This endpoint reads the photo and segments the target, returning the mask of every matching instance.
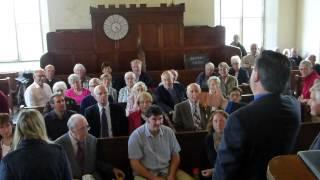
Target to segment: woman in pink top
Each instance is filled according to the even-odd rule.
[[[65,91],[65,96],[72,98],[75,100],[77,105],[80,105],[81,101],[87,96],[90,95],[90,91],[87,89],[82,87],[81,81],[79,76],[76,74],[70,74],[68,78],[68,82],[71,88]]]

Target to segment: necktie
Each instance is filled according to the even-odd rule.
[[[84,144],[83,142],[79,142],[77,143],[78,149],[76,156],[76,159],[80,168],[81,172],[83,172],[84,168]]]
[[[108,128],[107,119],[106,112],[105,108],[102,108],[101,123],[101,137],[108,137]]]
[[[202,129],[201,126],[200,120],[200,116],[198,112],[196,104],[193,104],[193,117],[194,125],[196,130],[200,130]]]

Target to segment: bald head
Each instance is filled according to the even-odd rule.
[[[103,85],[99,85],[95,87],[94,90],[94,96],[97,102],[102,106],[106,106],[108,103],[108,92],[107,88]]]
[[[187,88],[187,96],[189,100],[193,103],[197,103],[199,99],[199,94],[201,93],[201,89],[199,85],[195,83],[192,83],[188,85]]]

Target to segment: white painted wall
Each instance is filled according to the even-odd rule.
[[[301,51],[303,55],[306,55],[310,53],[313,53],[317,55],[318,62],[319,62],[320,52],[320,1],[318,0],[299,0],[298,3],[298,17],[299,15],[297,26],[297,36],[296,36],[298,47]]]
[[[136,4],[145,3],[149,6],[158,6],[162,3],[170,3],[174,2],[176,4],[185,3],[184,23],[186,26],[191,25],[206,25],[213,26],[214,22],[214,0],[48,0],[49,21],[50,31],[54,31],[58,29],[91,29],[91,17],[89,11],[89,6],[96,6],[99,4],[103,4],[107,6],[110,4],[114,4],[117,6],[120,4]]]

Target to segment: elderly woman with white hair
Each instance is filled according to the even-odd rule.
[[[139,110],[139,107],[137,101],[137,96],[142,92],[147,92],[148,89],[145,83],[141,81],[139,81],[133,85],[131,94],[128,98],[127,104],[126,107],[126,116],[129,116],[131,113]]]
[[[126,86],[120,89],[119,93],[118,100],[119,103],[123,102],[127,102],[128,101],[128,97],[130,96],[132,91],[132,87],[133,87],[136,81],[136,77],[134,73],[131,71],[127,72],[126,72],[124,76],[124,81],[125,79]]]
[[[313,70],[312,63],[308,60],[304,60],[300,62],[299,66],[299,70],[303,79],[302,92],[300,97],[299,98],[300,102],[305,103],[310,99],[310,89],[313,85],[316,79],[320,79],[320,76]]]
[[[218,66],[219,71],[220,85],[221,90],[224,96],[228,96],[231,91],[232,88],[238,86],[238,82],[237,78],[229,74],[229,70],[230,68],[228,64],[224,62],[220,62]]]
[[[249,75],[247,71],[240,66],[241,64],[241,60],[239,56],[232,56],[231,59],[231,63],[232,67],[231,69],[230,67],[229,74],[236,77],[238,81],[239,84],[244,84],[248,83],[249,79]]]
[[[65,96],[66,96],[71,98],[75,100],[78,106],[79,105],[80,105],[82,100],[87,96],[91,94],[90,93],[89,89],[83,88],[81,82],[79,75],[75,74],[70,74],[68,78],[68,82],[71,88],[67,90],[66,89]]]
[[[84,65],[79,63],[77,65],[76,63],[73,69],[74,74],[75,74],[79,75],[82,85],[82,87],[87,88],[89,88],[89,83],[90,77],[86,76],[86,69]]]
[[[225,109],[226,105],[227,105],[228,101],[224,96],[221,89],[221,81],[219,77],[215,76],[211,76],[208,80],[207,82],[209,90],[208,95],[207,101],[209,102],[208,105],[211,105],[211,110],[209,111],[214,111],[218,109]]]
[[[54,84],[52,90],[53,88],[53,94],[58,93],[64,95],[65,95],[65,93],[65,92],[67,89],[66,83],[63,81],[59,81]],[[79,110],[79,106],[77,105],[75,100],[69,97],[64,96],[66,97],[63,98],[65,99],[65,103],[67,110],[72,110],[76,112],[80,111]],[[48,102],[45,107],[44,110],[44,114],[51,111],[52,109],[50,102]]]

